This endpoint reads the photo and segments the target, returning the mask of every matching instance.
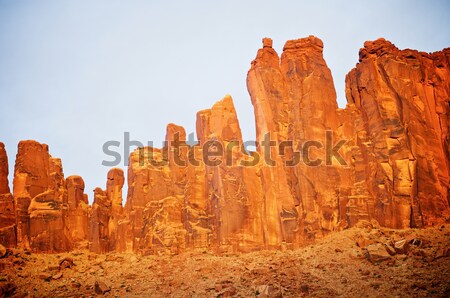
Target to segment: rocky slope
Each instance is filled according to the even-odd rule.
[[[159,255],[142,256],[135,254],[111,252],[103,255],[82,250],[58,254],[31,254],[21,249],[9,249],[6,256],[0,259],[0,298],[2,294],[17,297],[92,297],[101,294],[112,297],[338,297],[448,297],[450,293],[450,256],[448,248],[450,243],[450,225],[424,229],[393,230],[374,226],[367,222],[362,225],[328,235],[313,245],[290,251],[261,251],[243,254],[212,254],[205,250],[198,250],[182,253],[175,256]]]
[[[200,249],[217,253],[246,252],[264,249],[284,250],[301,247],[327,235],[356,225],[362,221],[377,223],[383,227],[400,229],[431,226],[445,221],[449,214],[450,136],[449,132],[450,116],[450,48],[431,54],[410,50],[400,50],[384,39],[366,43],[360,51],[360,61],[346,78],[347,108],[338,109],[332,75],[323,58],[323,42],[314,36],[286,42],[280,57],[272,47],[272,40],[265,38],[248,73],[247,84],[255,114],[257,150],[253,153],[245,149],[232,97],[226,96],[211,108],[198,112],[196,128],[199,144],[187,146],[185,129],[175,124],[167,125],[166,144],[162,149],[147,147],[138,149],[130,155],[126,186],[123,170],[111,169],[107,175],[106,189],[95,188],[93,205],[89,206],[82,177],[76,176],[64,177],[61,160],[50,156],[47,145],[32,141],[20,141],[16,158],[12,194],[8,185],[8,162],[3,143],[0,147],[0,243],[7,247],[15,247],[36,252],[64,252],[86,248],[97,253],[120,252],[136,252],[145,255],[159,253],[175,254]],[[125,204],[122,191],[124,186],[129,188]]]

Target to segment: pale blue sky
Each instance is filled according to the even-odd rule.
[[[102,160],[109,159],[102,151],[102,144],[109,140],[123,141],[123,131],[130,131],[131,138],[142,142],[153,141],[159,146],[164,137],[166,124],[172,122],[183,125],[189,133],[195,130],[195,115],[198,110],[208,108],[227,93],[233,96],[244,138],[248,140],[254,138],[254,121],[253,110],[246,88],[246,74],[264,36],[273,38],[275,49],[280,53],[286,40],[315,35],[324,40],[324,55],[334,77],[340,107],[345,106],[344,89],[344,76],[358,62],[358,51],[365,41],[383,37],[392,41],[400,48],[412,48],[424,51],[435,51],[450,46],[450,1],[199,1],[123,1],[38,1],[0,0],[0,141],[5,143],[12,171],[19,140],[32,139],[49,144],[51,155],[62,158],[65,175],[80,174],[86,182],[86,192],[92,201],[92,191],[96,186],[105,187],[107,168],[101,165]]]

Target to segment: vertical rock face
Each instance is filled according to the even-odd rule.
[[[197,132],[199,139],[199,145],[189,147],[186,143],[184,128],[172,124],[168,125],[165,146],[162,150],[148,147],[138,149],[131,154],[128,176],[129,188],[125,213],[129,215],[127,221],[132,231],[130,232],[133,250],[145,253],[159,251],[172,253],[182,251],[188,248],[218,248],[222,250],[250,250],[263,247],[264,243],[259,214],[262,214],[261,185],[256,173],[257,167],[245,168],[239,166],[240,160],[249,157],[242,153],[242,137],[234,106],[231,97],[227,96],[210,109],[201,111],[197,114]]]
[[[125,181],[122,169],[111,169],[107,174],[106,190],[95,188],[93,206],[89,206],[81,176],[64,177],[61,160],[50,157],[47,145],[32,141],[19,142],[15,166],[12,197],[8,183],[8,162],[4,146],[0,142],[0,243],[6,246],[17,246],[37,252],[56,252],[87,248],[94,252],[178,253],[188,249],[211,249],[218,252],[294,248],[331,232],[355,225],[359,220],[374,220],[383,226],[393,228],[421,227],[437,223],[449,214],[450,147],[450,49],[430,54],[409,50],[399,50],[391,43],[383,39],[364,43],[359,62],[346,78],[347,108],[338,109],[331,72],[323,58],[323,42],[315,36],[287,41],[280,58],[272,46],[272,40],[266,37],[247,75],[247,85],[255,112],[257,152],[246,152],[232,97],[227,95],[210,108],[197,113],[196,129],[199,143],[192,146],[187,145],[185,128],[171,123],[166,128],[166,142],[162,149],[147,147],[137,149],[129,157],[127,202],[122,208],[122,191]]]
[[[280,60],[267,38],[263,40],[263,48],[259,50],[247,77],[247,84],[255,111],[257,141],[261,144],[268,135],[273,143],[270,149],[259,146],[259,153],[263,156],[272,155],[272,165],[265,161],[261,174],[268,217],[267,221],[270,244],[276,247],[285,242],[289,244],[300,243],[305,237],[311,239],[338,228],[340,224],[339,215],[339,201],[347,190],[346,185],[350,183],[345,181],[351,174],[350,169],[338,163],[329,156],[329,144],[332,148],[339,138],[338,130],[339,122],[335,91],[331,74],[323,58],[323,44],[320,39],[312,36],[286,42]]]
[[[114,251],[118,245],[117,240],[118,236],[119,222],[123,218],[122,195],[122,190],[124,183],[124,173],[122,169],[117,168],[113,168],[108,172],[107,181],[106,194],[108,199],[111,203],[111,216],[108,224],[109,240],[109,250]]]
[[[10,193],[8,178],[9,169],[8,168],[8,159],[4,144],[0,142],[0,194]]]
[[[30,248],[30,218],[28,210],[32,199],[46,191],[48,187],[49,156],[48,151],[48,147],[33,141],[21,141],[18,146],[18,152],[16,158],[14,178],[14,189],[13,193],[15,201],[17,224],[17,242],[19,247]]]
[[[68,236],[74,248],[88,248],[89,232],[89,216],[90,206],[89,206],[87,194],[84,193],[85,185],[84,180],[79,176],[68,176],[66,180],[67,192],[67,210],[65,222]]]
[[[111,215],[111,202],[108,198],[104,190],[98,187],[94,191],[94,200],[90,214],[89,221],[89,232],[90,250],[94,252],[100,253],[104,253],[109,251],[109,223]]]
[[[60,159],[49,157],[48,180],[48,185],[47,190],[32,198],[28,210],[30,221],[30,248],[34,251],[44,251],[53,252],[66,251],[72,248],[65,229],[65,224],[64,220],[66,211],[67,194],[65,186],[65,182]]]
[[[223,249],[238,250],[236,249],[250,250],[263,245],[262,231],[253,229],[257,226],[253,221],[261,218],[249,217],[253,209],[260,210],[262,207],[257,197],[251,197],[250,181],[244,180],[244,168],[239,165],[243,157],[242,148],[243,143],[242,136],[233,102],[231,96],[226,96],[210,109],[197,112],[197,133],[200,145],[203,151],[203,160],[205,164],[206,178],[206,201],[207,210],[211,217],[211,222],[213,242]],[[251,176],[251,171],[256,174],[256,166],[246,170]]]
[[[271,39],[263,39],[264,47],[258,51],[257,57],[253,62],[247,76],[247,85],[255,112],[257,150],[263,161],[259,173],[261,177],[263,198],[263,212],[265,216],[263,223],[264,242],[267,247],[277,248],[283,243],[294,241],[298,218],[296,203],[289,188],[288,177],[283,166],[283,160],[278,151],[278,144],[288,139],[288,125],[289,117],[287,109],[288,101],[285,79],[281,73],[278,55],[271,46]]]
[[[186,235],[187,247],[196,248],[206,248],[210,246],[212,241],[212,232],[210,211],[210,205],[206,198],[207,198],[208,189],[206,181],[206,168],[202,158],[203,154],[202,150],[200,146],[194,146],[189,148],[189,153],[187,157],[188,162],[186,170],[186,182],[184,194],[185,194],[184,219],[184,223],[186,230]]]
[[[342,140],[342,136],[338,128],[340,126],[336,98],[336,94],[331,73],[323,57],[323,44],[321,40],[313,36],[296,40],[286,41],[280,63],[280,68],[284,79],[288,97],[287,112],[289,116],[288,139],[293,142],[293,156],[289,156],[290,160],[299,160],[296,156],[301,155],[301,160],[296,166],[288,167],[290,189],[298,205],[300,233],[307,239],[316,237],[337,229],[341,225],[339,213],[340,201],[345,200],[349,189],[351,170],[344,159],[340,160],[332,157],[330,150]],[[345,149],[339,152],[345,154]]]
[[[126,208],[129,212],[129,216],[132,232],[133,250],[147,253],[148,252],[173,250],[176,251],[185,247],[186,236],[182,221],[182,209],[184,200],[184,196],[179,192],[182,192],[182,184],[177,187],[172,187],[173,179],[171,170],[168,164],[167,155],[167,151],[149,147],[136,149],[130,156],[128,174],[128,195]]]
[[[449,177],[449,109],[450,71],[449,64],[450,50],[429,54],[412,50],[399,50],[391,43],[383,39],[372,42],[366,42],[360,52],[360,62],[346,77],[346,93],[350,105],[354,105],[358,111],[363,123],[358,136],[361,150],[367,158],[365,169],[370,196],[369,213],[383,225],[395,228],[418,227],[432,224],[438,216],[448,209]]]
[[[129,222],[122,222],[124,218],[122,203],[122,190],[124,183],[124,171],[118,168],[112,168],[107,175],[106,191],[97,187],[94,191],[94,200],[90,214],[89,221],[89,227],[90,249],[94,252],[126,251],[126,243],[127,229],[120,226]]]
[[[15,219],[14,202],[13,197],[10,191],[8,179],[8,160],[4,144],[0,142],[0,244],[4,246],[15,246],[16,242],[15,223]]]
[[[360,53],[360,62],[347,78],[347,93],[349,104],[345,110],[338,109],[331,73],[322,56],[323,44],[319,38],[311,37],[289,41],[285,44],[281,60],[271,46],[271,40],[265,38],[248,74],[247,83],[255,111],[257,140],[260,144],[268,133],[280,155],[275,150],[260,145],[258,152],[263,156],[271,155],[276,166],[263,165],[260,170],[265,204],[269,204],[274,213],[266,212],[269,238],[274,246],[284,242],[300,242],[351,225],[362,219],[374,219],[386,227],[405,228],[431,224],[443,212],[448,210],[449,159],[448,148],[448,97],[449,83],[448,50],[432,54],[427,54],[409,50],[401,51],[385,40],[367,43]],[[289,162],[300,160],[293,167]]]
[[[69,250],[71,246],[66,234],[64,221],[65,213],[63,206],[67,201],[67,196],[61,162],[59,159],[51,158],[48,152],[48,146],[34,141],[21,141],[18,146],[18,151],[16,159],[14,178],[14,197],[16,210],[17,236],[17,246],[41,252],[52,252]]]
[[[84,180],[78,176],[70,176],[65,180],[61,160],[50,156],[47,145],[32,141],[21,141],[18,146],[18,151],[16,159],[14,178],[14,201],[16,220],[17,246],[37,252],[57,252],[68,251],[75,248],[86,248],[88,237],[88,221],[89,207],[87,197],[84,193]]]
[[[186,133],[183,127],[172,123],[167,125],[165,140],[165,146],[163,150],[167,155],[167,161],[169,168],[171,172],[172,184],[172,188],[174,188],[174,193],[179,194],[183,194],[186,183],[186,178],[187,162],[186,158],[188,153],[188,147],[186,143]]]

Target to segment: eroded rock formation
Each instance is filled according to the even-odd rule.
[[[450,161],[449,157],[450,75],[449,61],[450,48],[431,54],[410,50],[399,50],[391,42],[382,39],[371,42],[366,42],[360,52],[359,64],[346,77],[346,92],[350,107],[355,106],[360,119],[356,137],[360,149],[366,160],[364,165],[366,174],[365,180],[368,190],[369,196],[365,201],[369,214],[384,226],[396,228],[421,227],[433,224],[449,208],[449,185]],[[355,208],[366,208],[356,203]]]
[[[107,176],[106,189],[95,188],[93,207],[89,206],[81,176],[64,177],[61,161],[50,156],[47,145],[31,141],[19,142],[15,167],[12,196],[8,184],[8,163],[4,146],[0,142],[0,243],[7,246],[17,246],[39,252],[54,252],[86,248],[99,253],[114,251],[148,253],[177,253],[191,249],[211,250],[221,252],[295,248],[329,233],[352,226],[363,220],[391,228],[424,227],[441,221],[449,214],[450,138],[449,130],[450,118],[450,49],[430,54],[411,50],[400,50],[384,39],[366,43],[360,51],[359,62],[346,78],[346,94],[348,103],[345,109],[338,109],[332,75],[323,57],[323,42],[315,36],[285,42],[281,58],[272,47],[272,40],[266,37],[248,73],[247,84],[255,114],[257,150],[249,153],[243,145],[242,135],[232,98],[228,95],[208,109],[197,112],[196,126],[198,145],[187,145],[185,128],[172,123],[167,126],[165,143],[162,149],[148,147],[138,148],[129,157],[126,205],[122,204],[125,175],[121,169],[111,169]]]
[[[65,221],[68,237],[74,248],[88,248],[89,246],[88,242],[89,238],[89,214],[90,208],[87,194],[84,193],[85,185],[83,178],[76,175],[66,177],[67,195],[67,209]]]
[[[262,204],[259,181],[251,181],[243,177],[247,175],[255,177],[258,167],[254,166],[246,168],[240,165],[241,160],[245,158],[242,147],[243,143],[241,131],[231,96],[227,96],[210,108],[197,113],[197,133],[199,140],[199,145],[203,151],[203,162],[205,167],[206,203],[206,210],[210,217],[210,223],[212,234],[213,244],[217,245],[222,251],[242,249],[247,250],[262,247],[263,243],[263,234],[261,216],[252,216],[253,212],[261,213]]]
[[[0,244],[8,246],[16,246],[15,217],[14,200],[9,188],[8,175],[9,170],[8,167],[8,160],[5,148],[3,143],[0,143]]]
[[[67,237],[64,224],[65,210],[64,205],[67,201],[67,195],[62,168],[61,161],[50,156],[47,145],[38,143],[34,141],[21,141],[18,146],[18,151],[16,159],[14,178],[14,189],[13,193],[16,207],[17,243],[19,247],[30,249],[34,251],[50,252],[65,251],[72,249]]]
[[[98,187],[94,191],[94,200],[89,218],[89,227],[90,249],[95,252],[124,251],[125,249],[124,238],[126,229],[121,232],[120,226],[124,217],[122,203],[122,190],[124,183],[124,174],[122,169],[114,168],[108,172],[107,176],[106,191]]]
[[[137,149],[131,154],[129,159],[128,178],[128,194],[127,203],[125,208],[129,214],[129,218],[132,231],[132,246],[134,251],[139,251],[147,253],[159,251],[184,249],[186,240],[185,231],[182,221],[182,212],[184,200],[183,194],[183,185],[172,187],[174,179],[173,174],[178,175],[178,171],[171,171],[168,162],[167,151],[155,148],[147,147]],[[182,183],[182,179],[178,181]]]

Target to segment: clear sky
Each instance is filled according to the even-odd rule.
[[[393,42],[400,48],[411,48],[429,52],[443,49],[450,46],[450,1],[233,1],[98,1],[36,1],[0,0],[0,141],[5,143],[9,158],[11,179],[18,141],[31,138],[49,144],[51,155],[62,158],[65,175],[79,174],[84,178],[90,201],[94,187],[105,187],[108,168],[101,165],[102,161],[111,159],[102,152],[102,145],[109,140],[123,141],[124,132],[130,132],[131,139],[143,142],[152,141],[159,147],[164,138],[166,124],[172,122],[185,126],[187,133],[195,131],[195,115],[198,110],[208,108],[228,93],[233,97],[245,140],[253,140],[255,132],[253,111],[246,87],[246,74],[264,36],[273,38],[275,49],[280,53],[286,40],[315,35],[323,39],[325,58],[333,74],[340,107],[345,106],[344,77],[358,62],[358,51],[365,41],[383,37]]]

